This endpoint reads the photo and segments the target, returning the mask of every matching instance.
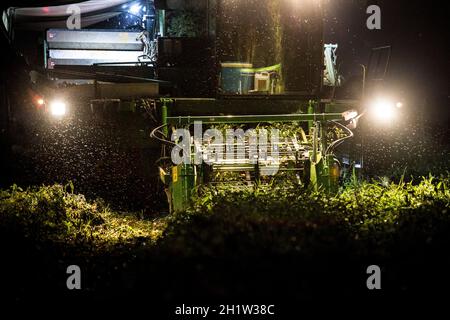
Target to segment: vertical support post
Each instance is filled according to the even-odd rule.
[[[310,129],[310,134],[312,134],[312,153],[310,156],[310,182],[316,191],[318,187],[317,167],[318,161],[319,163],[318,146],[318,145],[319,122],[313,122],[313,126]]]
[[[327,136],[328,128],[328,123],[324,120],[321,124],[320,135],[321,149],[320,178],[320,182],[323,187],[328,191],[332,191],[333,187],[333,178],[331,173],[334,162],[334,157],[330,155],[326,154],[328,146]]]
[[[327,134],[328,126],[326,122],[321,122],[320,131],[321,149],[324,154],[325,152],[328,144],[327,139]]]
[[[159,10],[158,13],[158,20],[160,37],[165,37],[166,31],[166,14],[165,10]]]
[[[171,102],[171,100],[169,99],[163,99],[161,100],[162,104],[161,110],[162,124],[163,125],[162,132],[163,132],[165,137],[168,138],[169,134],[168,123],[167,119],[169,114],[169,112],[167,104]]]
[[[44,62],[44,69],[48,69],[49,68],[48,63],[48,46],[46,38],[44,38],[43,43]]]
[[[318,159],[318,140],[319,126],[317,122],[314,124],[316,125],[311,128],[312,132],[312,147],[313,151],[312,156],[311,158],[313,163],[317,163]]]
[[[313,119],[308,122],[308,132],[312,137],[312,153],[310,156],[310,183],[313,185],[314,189],[318,189],[317,178],[317,166],[316,168],[318,157],[318,129],[318,125]],[[313,100],[310,100],[308,104],[308,114],[315,114],[315,104]]]
[[[328,166],[329,165],[327,159],[325,152],[326,152],[328,146],[327,135],[328,126],[326,122],[321,122],[320,125],[320,136],[321,150],[324,167],[325,170]]]
[[[363,102],[365,98],[366,88],[366,81],[367,71],[367,67],[364,65],[362,64],[360,65],[363,71],[362,89],[361,99]]]
[[[314,114],[315,112],[315,106],[314,101],[310,100],[308,106],[308,114]],[[312,120],[310,121],[308,121],[308,127],[309,133],[311,136],[311,131],[314,126],[314,121]]]
[[[364,151],[365,145],[364,128],[361,129],[363,130],[359,130],[360,132],[360,140],[361,144],[360,149],[360,160],[361,168],[360,172],[361,176],[364,169]],[[360,67],[361,66],[363,72],[362,91],[361,100],[364,105],[365,103],[366,91],[367,71],[367,67],[361,63]]]

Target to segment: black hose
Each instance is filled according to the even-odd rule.
[[[164,133],[160,131],[163,128],[168,126],[168,124],[164,124],[160,126],[155,128],[150,134],[150,137],[159,141],[164,144],[167,144],[175,146],[177,145],[174,142],[161,138],[156,135],[156,133],[158,133],[164,136]]]

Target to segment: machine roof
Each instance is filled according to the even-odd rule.
[[[76,4],[80,8],[81,14],[81,26],[86,27],[106,20],[120,14],[120,6],[129,3],[137,1],[135,0],[100,0],[78,1],[55,0],[51,1],[39,1],[35,4],[26,7],[27,0],[22,3],[26,6],[21,7],[12,7],[8,9],[8,15],[13,17],[14,29],[31,30],[39,31],[40,30],[45,30],[49,28],[65,28],[67,19],[71,15],[67,12],[70,5]]]

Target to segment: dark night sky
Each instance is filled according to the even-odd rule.
[[[448,121],[450,108],[449,101],[449,30],[448,26],[449,10],[446,2],[437,2],[418,0],[389,0],[373,1],[351,0],[326,0],[326,25],[325,38],[326,42],[335,42],[340,44],[338,54],[342,64],[341,69],[346,75],[362,73],[358,67],[359,63],[368,64],[370,49],[377,46],[392,45],[392,59],[390,68],[389,85],[392,90],[401,93],[408,103],[418,108],[425,108],[440,119]],[[374,31],[366,29],[366,8],[371,4],[379,4],[382,14],[382,29]]]

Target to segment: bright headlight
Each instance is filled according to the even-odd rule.
[[[375,102],[372,106],[372,114],[378,119],[382,121],[390,121],[394,119],[396,114],[396,105],[388,100],[385,100],[381,99],[376,101]]]
[[[131,6],[129,10],[129,12],[135,15],[137,15],[140,11],[142,6],[139,4],[135,4]]]
[[[345,121],[349,121],[358,117],[358,112],[354,110],[351,110],[344,112],[342,115],[345,120]]]
[[[61,101],[53,101],[50,105],[50,114],[56,117],[60,117],[65,115],[67,111],[67,108],[65,103]]]

